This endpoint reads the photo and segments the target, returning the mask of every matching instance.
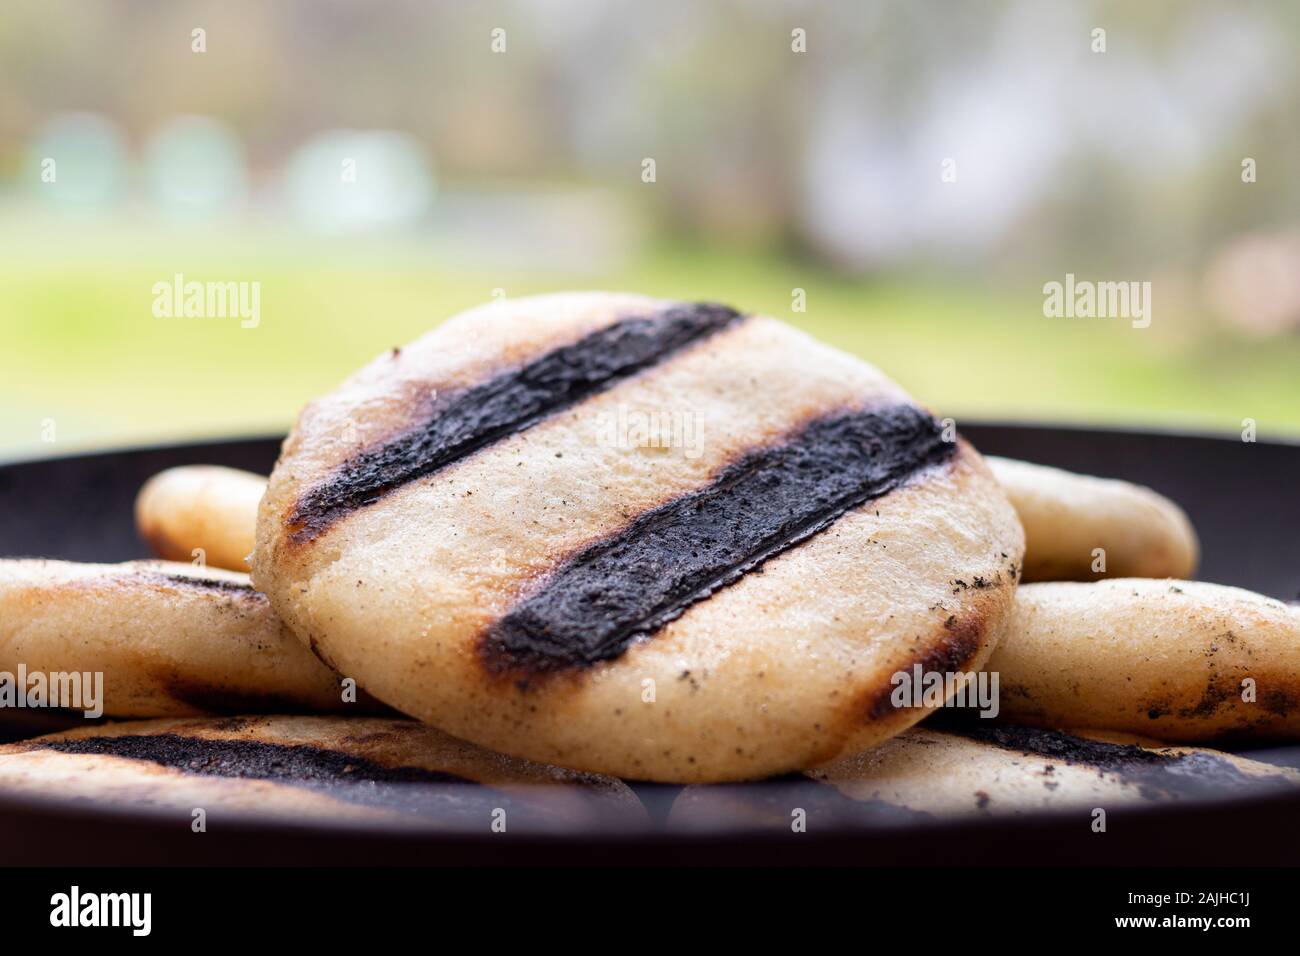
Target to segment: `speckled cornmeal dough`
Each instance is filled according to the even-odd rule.
[[[1076,734],[992,725],[974,727],[975,736],[918,727],[872,751],[855,755],[810,773],[855,800],[879,799],[896,806],[942,815],[972,812],[1014,814],[1075,806],[1104,807],[1145,802],[1220,797],[1255,786],[1300,786],[1300,772],[1212,750],[1161,746],[1151,741],[1091,731]]]
[[[104,713],[111,716],[179,716],[248,712],[373,712],[381,707],[364,693],[355,694],[356,703],[345,703],[340,677],[304,649],[274,613],[265,597],[252,589],[247,575],[171,562],[130,562],[119,564],[86,564],[49,560],[0,560],[0,671],[16,674],[21,664],[30,672],[102,672]]]
[[[1210,583],[1136,578],[1088,583],[1042,583],[1021,586],[1005,634],[987,668],[1000,673],[1001,717],[1042,726],[1081,726],[1142,734],[1169,741],[1199,741],[1234,735],[1294,738],[1300,735],[1300,609],[1249,591]],[[1253,680],[1253,700],[1244,700],[1247,679]]]
[[[1193,577],[1200,547],[1191,524],[1181,507],[1147,487],[1124,481],[1100,478],[1035,464],[990,456],[987,463],[1015,508],[1025,530],[1026,548],[1022,580],[1026,582],[1134,577]],[[1094,570],[1098,549],[1104,552],[1104,570]]]
[[[144,806],[177,811],[187,820],[195,807],[211,816],[224,814],[295,819],[328,819],[488,831],[504,809],[506,833],[554,824],[608,823],[635,826],[645,822],[645,811],[627,785],[611,778],[581,774],[500,755],[451,737],[427,725],[405,719],[277,716],[135,721],[103,724],[0,747],[0,797],[40,796],[86,801],[102,807]]]
[[[984,663],[1010,603],[1022,554],[1022,534],[1014,513],[977,453],[962,441],[942,463],[920,469],[893,491],[845,513],[819,533],[778,554],[608,659],[539,671],[494,659],[485,636],[586,548],[635,528],[638,517],[701,489],[748,452],[782,442],[809,422],[842,409],[912,407],[908,395],[874,368],[767,317],[749,316],[436,472],[401,485],[315,528],[302,518],[302,504],[362,449],[378,447],[426,421],[430,391],[446,397],[632,316],[657,315],[671,304],[634,296],[590,292],[507,301],[459,315],[408,347],[383,356],[306,408],[284,446],[259,514],[252,579],[304,641],[382,700],[460,737],[529,759],[633,778],[681,782],[752,778],[820,762],[898,733],[924,716],[923,709],[896,710],[889,704],[890,675],[917,662],[941,670],[970,670]],[[689,413],[702,438],[696,455],[685,447],[622,447],[601,437],[621,413]]]
[[[756,787],[694,786],[686,788],[674,803],[669,820],[670,829],[716,831],[719,827],[790,827],[793,807],[804,808],[810,831],[834,821],[891,825],[964,815],[1011,816],[1057,810],[1091,814],[1093,808],[1111,809],[1142,804],[1225,798],[1277,788],[1300,788],[1300,772],[1212,750],[1165,746],[1145,738],[1097,731],[1058,732],[975,721],[967,731],[918,726],[870,750],[771,785],[770,793]]]

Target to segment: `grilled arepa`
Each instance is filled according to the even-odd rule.
[[[987,462],[1015,508],[1025,530],[1026,548],[1022,580],[1026,582],[1061,580],[1085,581],[1110,577],[1190,578],[1195,572],[1199,551],[1198,539],[1187,516],[1173,501],[1145,487],[1124,481],[1100,478],[1035,464],[990,456]]]
[[[189,562],[196,558],[211,566],[244,572],[248,570],[247,557],[253,550],[257,508],[266,484],[264,477],[237,469],[208,465],[190,465],[168,469],[154,476],[141,488],[135,503],[135,517],[138,533],[161,559]]]
[[[1021,586],[1006,632],[987,668],[1000,674],[1001,715],[1009,720],[1042,726],[1082,726],[1148,735],[1165,741],[1196,741],[1235,736],[1300,738],[1300,608],[1237,588],[1200,582],[1134,579],[1086,583],[1042,583]]]
[[[0,560],[0,672],[102,674],[103,700],[96,703],[110,716],[179,716],[249,712],[335,712],[381,709],[377,702],[363,693],[346,693],[340,678],[302,646],[282,624],[264,596],[253,590],[247,575],[168,562],[131,562],[120,564],[85,564],[48,560]]]
[[[810,832],[829,823],[893,824],[966,815],[1015,815],[1053,810],[1091,812],[1153,803],[1232,797],[1284,787],[1300,787],[1300,772],[1212,750],[1164,746],[1150,740],[1089,731],[1073,733],[982,722],[959,727],[918,726],[869,751],[847,757],[819,769],[761,786],[691,786],[675,802],[669,820],[670,828],[715,830],[720,827],[791,827],[797,821]]]
[[[135,721],[103,724],[0,747],[0,797],[35,797],[83,800],[102,807],[144,806],[172,813],[189,825],[201,808],[205,827],[227,816],[341,820],[485,832],[516,832],[548,827],[598,824],[635,826],[645,821],[645,810],[626,784],[613,779],[572,772],[506,757],[458,740],[419,722],[401,719],[275,716]]]
[[[891,674],[911,668],[970,671],[985,662],[1010,603],[1022,555],[1021,525],[981,458],[874,368],[776,321],[714,305],[658,301],[633,295],[582,293],[503,301],[461,314],[409,346],[384,355],[304,411],[282,449],[259,513],[252,580],[315,652],[392,706],[475,743],[531,759],[631,778],[685,782],[759,777],[832,759],[850,743],[865,746],[902,731],[926,712],[891,705]]]

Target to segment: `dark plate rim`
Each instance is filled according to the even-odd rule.
[[[1241,443],[1241,437],[1230,430],[1219,431],[1192,427],[1185,428],[1174,425],[1141,426],[1122,423],[1098,425],[1072,421],[1057,422],[1026,419],[974,417],[956,420],[959,431],[966,428],[1064,432],[1074,435],[1119,435],[1201,441]],[[178,441],[161,440],[126,445],[80,448],[64,454],[0,457],[0,468],[37,464],[69,462],[120,454],[160,453],[243,444],[253,442],[284,442],[288,431],[256,432],[231,436],[196,437]],[[1300,436],[1265,434],[1253,443],[1300,449]]]
[[[461,840],[489,840],[493,837],[466,828],[429,825],[418,819],[397,824],[384,820],[266,816],[244,811],[226,811],[221,814],[222,830],[245,836],[388,838],[420,841]],[[754,823],[721,821],[713,827],[670,827],[654,821],[646,807],[646,817],[638,822],[593,818],[577,830],[558,827],[530,829],[517,834],[520,839],[557,845],[596,838],[603,843],[639,845],[649,840],[688,845],[738,837],[784,839],[786,828]],[[864,820],[837,824],[822,831],[821,836],[868,838],[877,837],[931,839],[976,828],[1018,826],[1056,830],[1078,826],[1083,805],[1010,814],[965,814],[909,820]],[[183,820],[183,808],[134,804],[94,804],[90,798],[0,793],[0,816],[29,816],[109,827],[126,824],[174,828]],[[1262,810],[1300,810],[1300,788],[1273,787],[1217,798],[1181,798],[1172,802],[1139,802],[1113,805],[1107,812],[1139,824],[1178,814],[1250,813]],[[744,783],[726,785],[744,788]]]

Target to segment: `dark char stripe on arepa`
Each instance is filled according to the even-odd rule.
[[[33,748],[66,754],[107,756],[150,763],[189,775],[264,781],[296,787],[352,804],[421,815],[444,815],[460,810],[481,813],[484,804],[501,805],[508,799],[500,791],[447,772],[411,766],[387,767],[346,751],[308,745],[272,743],[245,739],[219,739],[165,733],[115,736],[109,735],[33,742]]]
[[[482,633],[479,642],[480,657],[487,671],[523,682],[546,673],[586,668],[621,656],[635,641],[652,635],[692,606],[830,526],[847,512],[887,495],[925,468],[949,460],[956,448],[933,417],[907,402],[884,407],[832,409],[768,444],[745,451],[714,475],[709,484],[654,507],[561,562]],[[409,483],[434,474],[650,368],[742,320],[739,312],[724,306],[698,303],[669,306],[651,315],[629,316],[475,385],[441,395],[417,425],[350,458],[298,499],[285,521],[292,541],[310,542],[348,514]]]
[[[642,514],[622,530],[567,559],[482,635],[479,654],[488,670],[526,682],[529,676],[590,666],[621,656],[636,639],[649,636],[698,602],[830,526],[845,513],[891,493],[924,468],[949,460],[957,446],[944,438],[941,424],[916,406],[901,404],[876,409],[832,412],[814,420],[774,444],[749,451],[722,470],[710,484]]]
[[[672,305],[652,315],[624,318],[519,367],[494,376],[481,383],[437,398],[422,423],[376,447],[364,450],[343,463],[326,480],[303,495],[285,520],[293,542],[313,541],[339,519],[409,483],[435,473],[480,450],[537,424],[721,331],[741,317],[735,310],[714,303]]]

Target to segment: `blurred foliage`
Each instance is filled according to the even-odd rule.
[[[118,442],[285,429],[297,408],[369,358],[504,288],[510,295],[594,286],[726,302],[779,316],[875,362],[944,414],[1236,428],[1253,417],[1263,434],[1300,431],[1300,6],[1291,0],[998,0],[890,2],[691,0],[480,0],[474,4],[409,0],[4,0],[0,23],[0,454],[43,453]],[[1065,276],[1154,283],[1153,327],[1135,331],[1123,320],[1044,319],[1042,285]],[[263,323],[251,331],[225,319],[154,319],[150,289],[178,272],[199,280],[261,282]],[[387,179],[365,184],[388,225],[327,236],[313,222],[363,195],[328,195],[333,144],[366,142]],[[95,132],[81,183],[75,156],[64,156],[57,185],[38,179],[43,148],[67,129]],[[807,313],[791,314],[791,289],[807,290]],[[807,30],[808,53],[790,51],[793,28]],[[1243,157],[1257,161],[1258,183],[1241,181]],[[507,52],[490,51],[491,30],[506,29]],[[1107,52],[1090,51],[1095,28],[1107,29]],[[641,182],[643,158],[656,159],[656,182]],[[164,207],[170,195],[192,206],[185,218]],[[193,29],[206,30],[206,53],[191,52]],[[186,165],[209,168],[207,184],[189,180]],[[943,159],[955,159],[957,181],[940,180]],[[59,438],[52,448],[39,440],[49,418]],[[74,208],[98,189],[97,211]]]
[[[1300,341],[1269,342],[1218,333],[1183,340],[1166,325],[1138,331],[1122,320],[1044,319],[1036,288],[1019,297],[919,276],[867,283],[851,281],[813,265],[677,244],[656,248],[609,273],[572,275],[448,267],[415,242],[287,239],[276,233],[181,233],[161,240],[156,230],[83,224],[72,238],[67,228],[0,228],[0,328],[6,344],[0,359],[5,401],[0,407],[0,450],[49,455],[87,446],[209,435],[283,431],[306,400],[331,388],[365,360],[421,334],[455,311],[486,301],[496,287],[514,296],[574,287],[629,289],[665,296],[719,300],[780,317],[881,366],[937,411],[954,416],[1091,421],[1239,429],[1242,417],[1257,418],[1261,433],[1300,433]],[[176,271],[191,277],[244,277],[262,283],[260,327],[242,330],[237,318],[154,318],[150,288]],[[791,288],[806,289],[807,312],[791,313]],[[41,445],[42,423],[54,419],[58,441]]]
[[[1300,7],[1292,0],[1060,0],[913,0],[909,2],[621,0],[479,0],[473,4],[388,0],[381,8],[352,0],[10,0],[0,8],[0,167],[16,167],[22,147],[54,113],[74,108],[111,116],[137,145],[178,114],[202,114],[228,124],[244,140],[255,177],[272,175],[293,149],[324,129],[399,129],[427,144],[451,182],[484,177],[590,182],[640,195],[640,161],[654,156],[660,176],[644,212],[662,229],[711,241],[796,250],[852,272],[891,270],[918,260],[953,269],[1116,270],[1138,275],[1173,266],[1196,269],[1223,236],[1299,217]],[[1243,188],[1238,173],[1243,155],[1259,162],[1259,187]],[[958,161],[959,182],[940,183],[940,162]],[[790,31],[807,30],[808,53],[791,53]],[[1091,52],[1091,30],[1108,30],[1107,52]],[[490,31],[506,30],[506,53],[490,52]],[[194,28],[206,30],[206,53],[190,52]]]

